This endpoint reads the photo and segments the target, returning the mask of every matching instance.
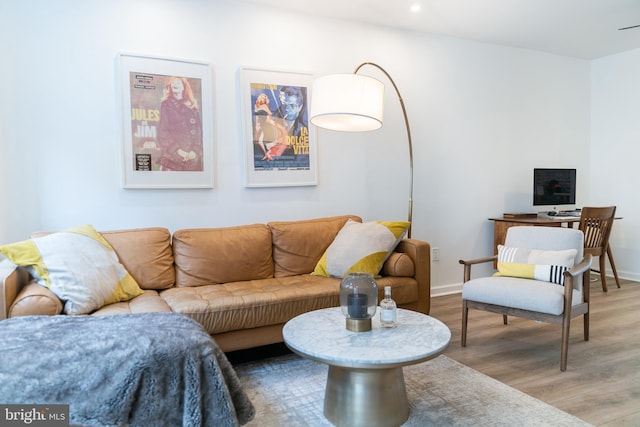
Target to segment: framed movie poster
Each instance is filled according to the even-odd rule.
[[[121,99],[123,166],[123,187],[128,188],[213,188],[213,147],[211,70],[208,64],[200,62],[122,54],[119,57],[119,80]]]
[[[308,186],[317,184],[317,148],[314,134],[311,129],[309,119],[309,111],[312,75],[307,73],[284,72],[249,68],[242,68],[241,75],[242,118],[244,131],[245,187]]]

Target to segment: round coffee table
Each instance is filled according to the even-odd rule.
[[[438,320],[418,312],[398,308],[397,317],[398,327],[390,329],[380,327],[378,312],[373,319],[372,331],[365,332],[351,332],[345,328],[345,318],[340,308],[336,307],[308,312],[291,319],[283,328],[284,341],[290,349],[301,356],[329,365],[324,402],[324,415],[336,426],[380,426],[399,425],[405,422],[410,414],[402,367],[423,362],[438,356],[445,350],[451,340],[451,333],[447,326]]]

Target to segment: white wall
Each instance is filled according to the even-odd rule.
[[[385,127],[374,133],[348,134],[318,130],[319,182],[318,187],[254,189],[243,188],[242,132],[237,89],[239,67],[244,66],[310,72],[316,75],[352,71],[359,62],[372,61],[384,66],[398,84],[409,113],[414,138],[415,180],[413,236],[440,248],[441,260],[432,264],[432,286],[437,290],[461,283],[462,271],[456,260],[491,254],[494,225],[486,219],[510,211],[530,211],[533,167],[576,167],[579,181],[578,206],[589,200],[590,153],[590,62],[531,51],[287,13],[234,1],[172,0],[46,1],[3,2],[0,24],[3,57],[0,74],[5,83],[0,120],[3,212],[0,222],[0,244],[25,238],[34,230],[54,230],[90,222],[100,230],[161,225],[171,229],[231,225],[352,213],[367,219],[405,219],[408,192],[407,147],[399,105],[388,88]],[[214,71],[215,190],[123,190],[121,182],[115,61],[119,52],[209,61]],[[376,69],[362,69],[366,73],[385,81]]]
[[[618,272],[620,276],[636,281],[640,280],[640,199],[639,194],[640,176],[638,162],[640,155],[640,129],[638,122],[640,107],[640,48],[628,52],[599,59],[592,62],[592,155],[590,183],[591,192],[590,199],[594,205],[617,205],[617,215],[624,218],[615,222],[610,241]]]

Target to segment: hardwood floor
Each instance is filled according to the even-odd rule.
[[[461,315],[461,294],[432,297],[430,315],[441,320],[452,330],[452,340],[444,354],[495,379],[597,426],[640,426],[640,283],[621,280],[621,289],[617,288],[613,279],[608,279],[608,293],[602,292],[600,281],[591,282],[590,341],[583,341],[583,318],[579,317],[572,319],[567,371],[563,372],[559,370],[561,326],[510,317],[508,326],[503,325],[501,315],[470,309],[467,341],[467,347],[460,347]]]

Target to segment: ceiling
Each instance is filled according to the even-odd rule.
[[[403,29],[445,35],[484,42],[536,50],[562,55],[586,59],[593,59],[633,49],[640,48],[640,27],[621,31],[618,28],[640,25],[640,0],[317,0],[246,0],[253,3],[320,16],[357,21]],[[410,8],[414,3],[421,6],[420,12],[411,12]]]

